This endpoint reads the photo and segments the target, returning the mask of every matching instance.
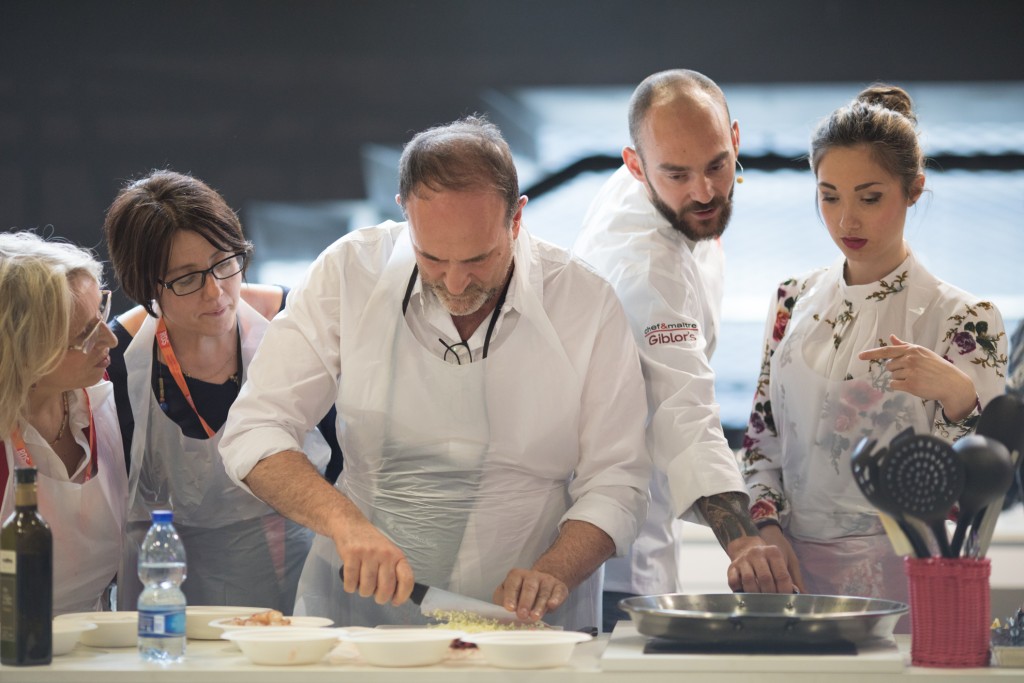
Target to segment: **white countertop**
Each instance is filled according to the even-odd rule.
[[[609,642],[608,635],[578,646],[568,667],[554,669],[532,670],[504,670],[488,666],[476,651],[453,651],[449,659],[438,665],[405,669],[373,668],[352,656],[346,644],[341,644],[318,664],[292,667],[255,666],[225,641],[188,641],[186,663],[164,667],[141,662],[135,648],[101,649],[78,645],[70,654],[55,658],[49,667],[0,667],[0,679],[5,683],[241,683],[319,682],[400,683],[415,677],[416,683],[479,683],[483,680],[507,683],[588,681],[596,683],[678,683],[684,674],[686,683],[733,683],[754,678],[767,683],[796,683],[827,680],[831,683],[889,683],[923,675],[935,680],[958,681],[1023,680],[1024,669],[997,668],[971,669],[937,669],[908,667],[896,672],[842,671],[837,672],[803,671],[796,665],[793,670],[746,674],[734,663],[740,658],[735,655],[721,655],[721,666],[711,671],[706,662],[695,670],[683,668],[675,671],[606,671],[601,669],[601,658]],[[909,660],[909,639],[898,636],[897,641],[905,662]]]

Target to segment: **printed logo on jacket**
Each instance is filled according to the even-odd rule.
[[[693,322],[680,322],[676,323],[656,323],[644,328],[644,336],[647,344],[651,346],[662,344],[682,344],[695,343],[699,340],[700,334],[699,324]]]

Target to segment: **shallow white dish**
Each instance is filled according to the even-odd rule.
[[[271,626],[259,625],[239,625],[231,623],[235,617],[225,617],[208,622],[209,629],[214,629],[221,635],[217,636],[223,639],[225,633],[231,631],[239,631],[277,629],[293,629],[297,628],[312,629],[327,627],[333,625],[333,620],[324,617],[304,616],[292,616],[287,617],[290,621],[290,625],[275,625]],[[254,613],[249,612],[238,616],[246,617]]]
[[[92,622],[68,619],[54,619],[52,626],[52,656],[64,655],[70,652],[79,641],[81,634],[86,631],[96,630],[97,626]]]
[[[545,668],[563,666],[569,662],[576,644],[592,640],[592,636],[580,632],[545,630],[524,630],[520,631],[490,632],[473,634],[463,637],[464,642],[475,644],[486,661],[495,667],[521,669]]]
[[[441,661],[447,656],[452,641],[461,638],[465,635],[462,631],[421,628],[397,628],[362,631],[345,635],[344,640],[353,643],[362,659],[373,666],[392,667],[405,667],[430,665]]]
[[[282,666],[311,664],[319,661],[338,644],[340,634],[332,629],[316,628],[304,628],[291,626],[279,627],[252,627],[223,633],[222,637],[233,642],[252,663],[260,665]]]
[[[131,647],[137,646],[138,620],[138,612],[132,611],[104,612],[71,613],[57,616],[54,621],[83,621],[93,623],[97,628],[82,632],[79,641],[86,646],[106,648]]]
[[[211,620],[224,619],[229,619],[237,617],[248,617],[254,614],[267,611],[268,608],[254,607],[224,606],[196,606],[188,605],[186,609],[186,635],[188,639],[209,640],[218,640],[223,632],[222,629],[210,626]]]

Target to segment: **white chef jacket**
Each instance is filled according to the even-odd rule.
[[[513,279],[490,341],[489,357],[496,357],[522,324],[551,326],[571,370],[564,382],[581,387],[565,410],[565,425],[578,449],[574,471],[565,485],[565,500],[551,530],[569,519],[588,521],[608,533],[620,554],[629,548],[647,511],[645,487],[651,467],[642,437],[646,407],[639,364],[621,307],[609,286],[559,248],[533,238],[523,228],[516,241]],[[300,450],[300,435],[335,401],[339,406],[339,435],[347,464],[336,486],[346,492],[347,478],[375,466],[357,446],[361,426],[342,421],[345,374],[359,374],[345,364],[361,341],[354,333],[364,317],[375,313],[366,305],[404,238],[406,224],[389,222],[344,236],[319,257],[272,324],[254,360],[249,377],[229,415],[221,451],[227,472],[239,484],[259,460],[284,450]],[[451,321],[437,315],[432,293],[422,291],[416,279],[404,319],[415,340],[434,357],[443,358],[446,348],[437,335],[459,341]],[[548,442],[565,441],[565,435],[530,434],[531,424],[521,421],[517,400],[489,408],[492,431],[507,430],[510,424],[531,442],[516,456],[525,469],[542,468],[565,454],[549,452]],[[510,395],[518,383],[514,372],[488,378],[489,394],[508,381]],[[470,341],[474,363],[482,358],[480,330]],[[365,388],[374,395],[387,390],[384,367],[378,385]],[[525,356],[516,365],[526,374],[538,361]],[[404,281],[391,297],[396,308],[403,304]],[[504,529],[476,529],[478,538],[504,533]],[[478,597],[489,601],[496,583]],[[443,445],[447,435],[439,434],[435,440]],[[508,527],[515,527],[516,519],[503,520]],[[420,376],[411,376],[403,382],[417,382]],[[455,405],[460,397],[444,397]],[[393,382],[400,392],[403,380]],[[430,424],[420,426],[429,435]]]
[[[675,518],[703,523],[693,504],[699,498],[731,491],[746,492],[737,462],[724,436],[714,392],[714,373],[708,363],[716,344],[724,282],[724,254],[719,239],[693,242],[674,229],[650,202],[645,187],[623,166],[607,181],[588,210],[572,251],[590,264],[613,285],[624,306],[640,352],[650,410],[646,439],[656,467],[650,486],[652,499],[649,516],[629,557],[606,562],[605,589],[645,595],[677,591],[676,548],[671,527]]]

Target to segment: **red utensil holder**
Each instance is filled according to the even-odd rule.
[[[912,665],[928,667],[983,667],[989,665],[990,629],[991,610],[989,581],[991,566],[989,559],[948,558],[907,558],[905,568],[909,581],[912,646]]]

